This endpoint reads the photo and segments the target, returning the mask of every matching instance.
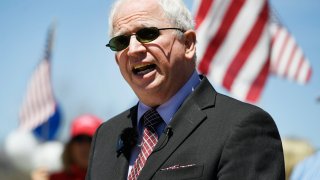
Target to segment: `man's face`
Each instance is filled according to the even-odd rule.
[[[137,40],[135,35],[131,36],[129,46],[125,49],[116,53],[115,56],[117,63],[123,76],[128,83],[142,102],[150,106],[156,106],[162,104],[171,98],[186,82],[194,70],[194,64],[192,60],[185,55],[186,50],[184,38],[178,38],[176,30],[161,30],[159,37],[151,42],[142,44]],[[171,28],[173,27],[165,16],[162,9],[155,0],[140,0],[130,1],[128,0],[118,8],[114,18],[113,25],[115,36],[125,34],[129,35],[134,33],[144,27]]]

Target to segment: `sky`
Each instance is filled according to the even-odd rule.
[[[0,0],[0,124],[0,147],[8,135],[18,127],[18,113],[26,91],[27,84],[34,69],[44,55],[45,41],[48,28],[53,21],[57,23],[56,35],[52,59],[52,77],[54,93],[63,114],[63,124],[58,138],[63,140],[69,137],[68,132],[70,121],[77,116],[88,113],[96,115],[104,121],[132,106],[137,102],[137,98],[123,79],[114,60],[114,53],[104,46],[108,41],[108,15],[112,0],[97,0],[93,1],[81,0],[59,0],[51,1],[29,0]],[[257,105],[271,114],[277,125],[282,138],[293,137],[305,139],[317,148],[320,147],[319,129],[320,125],[320,102],[315,101],[320,95],[320,10],[320,0],[270,0],[272,7],[278,14],[280,19],[293,35],[308,57],[313,68],[313,73],[309,84],[302,86],[290,81],[277,77],[270,76],[260,101]],[[227,94],[221,87],[214,85],[218,91]],[[192,5],[192,0],[185,0],[190,9]]]

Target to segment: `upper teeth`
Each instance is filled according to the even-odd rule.
[[[136,65],[135,64],[134,69],[138,69],[152,64],[150,63],[146,64],[142,64]]]

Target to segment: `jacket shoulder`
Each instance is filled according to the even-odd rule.
[[[231,115],[240,117],[249,115],[254,114],[258,114],[263,115],[271,119],[273,119],[272,118],[269,113],[264,110],[261,108],[255,105],[240,101],[231,97],[218,93],[217,92],[216,101],[216,108],[220,110],[223,110],[228,111],[226,113]]]

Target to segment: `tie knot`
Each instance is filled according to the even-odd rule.
[[[151,109],[147,111],[143,116],[144,121],[144,125],[145,127],[154,129],[155,128],[163,121],[161,117],[157,111],[153,109]]]

